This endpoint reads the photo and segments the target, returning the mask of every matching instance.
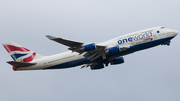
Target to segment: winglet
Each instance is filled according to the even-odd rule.
[[[49,35],[46,35],[47,38],[51,40],[55,39],[57,38]]]

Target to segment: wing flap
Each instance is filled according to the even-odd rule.
[[[8,61],[7,63],[13,66],[18,67],[25,67],[35,65],[38,63],[28,63],[22,62],[12,61]]]

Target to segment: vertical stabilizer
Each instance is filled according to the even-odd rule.
[[[21,62],[26,62],[27,63],[39,58],[40,58],[44,57],[28,49],[17,44],[13,42],[6,42],[8,43],[3,43],[3,45],[4,47],[13,59],[14,61]]]

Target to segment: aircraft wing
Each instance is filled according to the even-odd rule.
[[[61,38],[57,38],[49,35],[46,35],[47,39],[48,37],[49,39],[54,41],[60,43],[69,47],[81,47],[79,46],[83,45],[83,43],[69,40],[63,39]]]
[[[80,42],[73,41],[65,39],[59,38],[54,37],[49,35],[46,35],[47,39],[48,37],[49,39],[59,43],[65,45],[69,47],[68,49],[79,53],[81,54],[85,52],[85,54],[83,56],[89,60],[92,61],[94,61],[100,57],[103,57],[101,58],[106,59],[106,53],[107,47],[105,46],[100,45],[96,45],[95,43],[84,45],[84,43]],[[121,52],[126,50],[130,48],[128,47],[121,47],[120,50]]]
[[[49,39],[59,43],[65,45],[69,47],[68,49],[73,51],[74,53],[74,51],[79,53],[81,54],[85,52],[86,52],[83,56],[92,61],[93,61],[100,57],[100,56],[104,56],[102,57],[105,58],[105,52],[106,46],[99,45],[95,45],[93,42],[93,44],[83,45],[85,43],[73,41],[65,39],[59,38],[54,37],[49,35],[46,35],[47,39],[48,37]]]

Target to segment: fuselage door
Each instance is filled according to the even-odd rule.
[[[154,32],[152,37],[154,41],[155,40],[157,39],[157,34],[158,33]]]
[[[45,68],[48,67],[48,62],[44,61],[43,63]]]

